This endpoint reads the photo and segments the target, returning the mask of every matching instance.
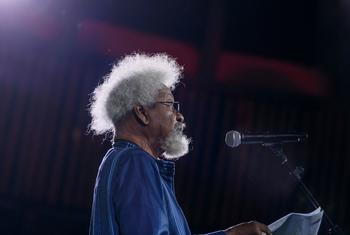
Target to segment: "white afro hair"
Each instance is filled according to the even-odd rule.
[[[90,106],[90,112],[92,119],[89,127],[91,131],[98,135],[117,131],[114,125],[137,104],[142,105],[150,105],[155,102],[155,98],[159,90],[165,86],[173,90],[181,78],[183,69],[182,67],[178,65],[175,59],[165,54],[153,54],[151,55],[135,53],[126,56],[114,65],[110,73],[106,75],[102,84],[96,87],[92,95]]]

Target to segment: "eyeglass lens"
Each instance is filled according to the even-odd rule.
[[[174,105],[174,109],[178,112],[180,112],[180,103],[178,102],[174,102],[173,105]]]

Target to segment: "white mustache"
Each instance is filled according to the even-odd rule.
[[[181,132],[185,129],[186,125],[185,123],[177,122],[176,124],[175,122],[174,131],[177,132]]]

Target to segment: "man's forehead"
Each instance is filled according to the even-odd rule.
[[[174,99],[174,97],[172,93],[170,88],[166,87],[163,87],[165,88],[160,89],[158,95],[158,97],[163,98],[167,98]]]

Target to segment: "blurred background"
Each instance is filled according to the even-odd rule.
[[[128,0],[75,0],[0,0],[0,160],[0,234],[87,234],[94,183],[99,164],[104,154],[111,146],[109,140],[86,133],[90,118],[87,111],[90,94],[116,60],[131,52],[165,52],[176,58],[185,69],[183,84],[179,86],[175,94],[187,122],[187,134],[193,138],[193,151],[177,162],[176,193],[193,233],[202,233],[225,228],[244,221],[256,220],[269,224],[289,212],[310,212],[313,208],[306,200],[299,187],[269,150],[260,146],[242,146],[231,150],[224,143],[225,133],[230,130],[246,132],[308,132],[310,137],[307,143],[286,145],[284,149],[292,166],[304,166],[303,179],[328,214],[346,233],[350,233],[349,213],[350,139],[350,110],[350,43],[350,3],[344,0],[291,0],[287,1],[229,0]],[[324,221],[320,234],[326,234],[327,225]]]

